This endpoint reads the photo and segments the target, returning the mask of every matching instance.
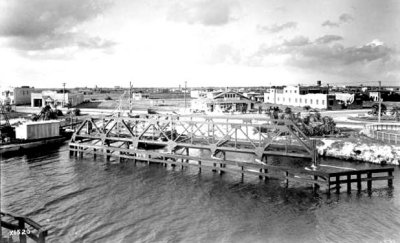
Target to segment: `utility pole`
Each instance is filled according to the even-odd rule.
[[[185,81],[184,97],[185,111],[187,106],[186,97],[187,85],[187,81]]]
[[[381,95],[381,81],[378,81],[379,83],[378,97],[379,101],[378,117],[378,123],[381,123],[381,102],[382,104]]]
[[[65,87],[66,83],[62,83],[63,85],[63,98],[62,107],[66,106],[65,105]]]
[[[129,113],[133,112],[132,111],[132,85],[130,80],[129,95]]]

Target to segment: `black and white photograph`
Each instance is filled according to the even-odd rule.
[[[0,0],[0,243],[88,242],[159,243],[400,243],[400,1],[389,0]]]

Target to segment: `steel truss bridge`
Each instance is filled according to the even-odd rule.
[[[81,156],[85,153],[104,156],[108,161],[112,157],[150,163],[184,167],[191,166],[209,169],[222,173],[226,171],[240,173],[243,179],[244,174],[253,174],[265,179],[272,177],[284,179],[287,184],[290,180],[313,184],[314,188],[325,187],[329,193],[332,185],[340,189],[340,183],[375,180],[371,175],[366,179],[352,172],[345,173],[347,180],[341,180],[339,172],[347,172],[343,170],[328,171],[317,169],[319,160],[315,141],[307,137],[293,121],[251,116],[215,116],[193,115],[163,115],[157,114],[151,115],[121,116],[117,115],[110,116],[88,117],[77,129],[73,135],[69,144],[71,155]],[[309,159],[311,168],[295,168],[291,166],[279,166],[268,163],[268,156],[285,156]],[[227,159],[227,154],[235,158],[234,154],[246,154],[248,160]],[[388,177],[376,177],[380,179],[393,179],[391,172]],[[358,177],[352,181],[352,175]],[[374,174],[382,171],[374,170]],[[386,169],[383,173],[389,173]],[[332,177],[337,180],[331,181]]]

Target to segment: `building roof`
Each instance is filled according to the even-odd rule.
[[[229,93],[233,93],[237,95],[242,98],[249,100],[250,100],[249,98],[240,93],[233,91],[226,91],[222,92],[213,98],[214,99],[216,99],[222,97],[226,94]]]

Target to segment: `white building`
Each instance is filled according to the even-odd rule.
[[[31,100],[31,94],[34,90],[35,89],[28,86],[22,86],[20,87],[0,87],[0,99],[2,103],[6,104],[15,105],[19,105],[30,104]]]
[[[149,99],[149,94],[147,94],[140,92],[136,92],[138,93],[132,93],[132,99],[137,101],[140,100],[145,99]]]
[[[75,106],[81,104],[84,100],[84,95],[81,93],[61,93],[54,91],[43,91],[40,93],[32,93],[31,96],[31,106],[34,107],[43,107],[47,105],[64,107],[70,104],[71,106]]]
[[[328,109],[328,91],[327,87],[315,86],[290,86],[286,87],[270,88],[264,95],[264,103],[278,104],[290,106],[309,106],[313,108],[324,109]]]

